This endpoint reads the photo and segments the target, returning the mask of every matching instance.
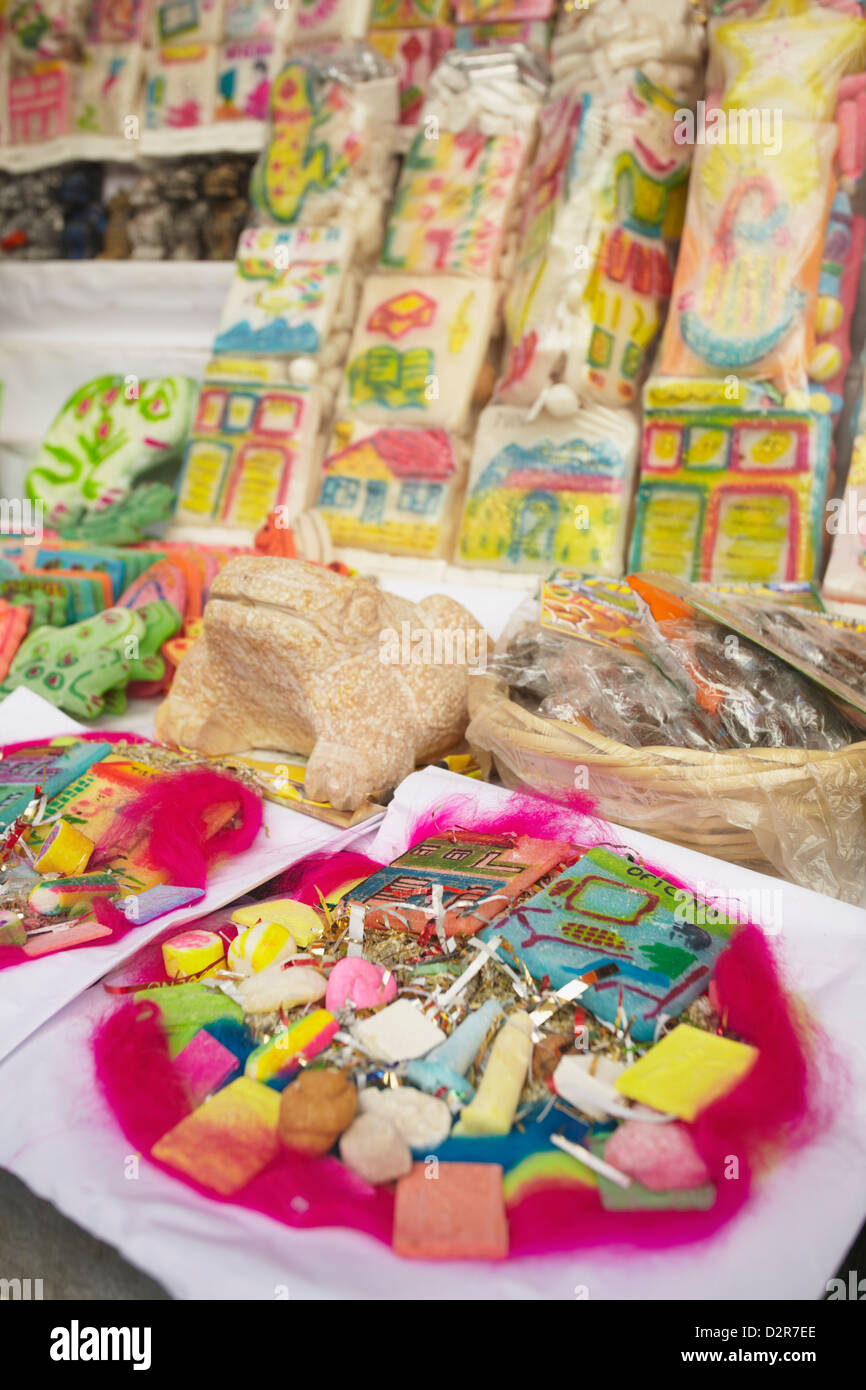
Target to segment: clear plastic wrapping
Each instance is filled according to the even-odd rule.
[[[732,748],[799,748],[831,751],[847,746],[854,736],[848,724],[820,691],[782,661],[720,625],[702,617],[662,622],[649,640],[651,653],[681,687],[694,694],[699,706],[718,720]]]
[[[759,687],[767,714],[762,728],[751,705],[739,698],[727,710],[728,726],[714,752],[699,746],[707,721],[718,717],[699,707],[655,670],[649,681],[624,680],[614,701],[609,696],[610,684],[621,661],[632,659],[610,648],[553,634],[538,627],[524,613],[503,637],[488,670],[470,677],[469,745],[484,769],[494,768],[507,787],[527,789],[568,804],[589,796],[602,816],[723,859],[765,870],[769,867],[795,883],[856,903],[866,890],[866,745],[792,670],[781,686]],[[764,668],[764,652],[753,653],[741,638],[726,670],[718,664],[726,650],[708,644],[715,660],[714,682],[741,697]],[[638,739],[649,736],[649,719],[666,720],[678,739],[661,738],[639,746]],[[731,747],[731,731],[743,736],[750,724],[763,745]],[[808,748],[794,739],[795,730],[823,746]],[[659,690],[674,693],[659,715]],[[571,677],[570,697],[557,677]],[[622,724],[630,725],[631,741],[622,736]],[[709,677],[709,655],[702,653]]]

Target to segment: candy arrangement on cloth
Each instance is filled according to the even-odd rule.
[[[830,476],[832,424],[848,354],[847,338],[863,241],[863,218],[853,216],[851,197],[863,172],[863,70],[866,63],[866,25],[859,17],[799,0],[777,0],[744,13],[727,5],[711,24],[706,108],[697,112],[702,128],[683,129],[681,139],[697,141],[687,214],[657,376],[648,383],[637,515],[631,553],[631,565],[711,581],[811,579],[818,573],[822,552],[822,514]]]
[[[338,1226],[363,1231],[406,1258],[488,1260],[623,1242],[655,1249],[710,1237],[748,1204],[754,1172],[773,1182],[766,1159],[808,1139],[817,1041],[784,987],[761,929],[721,914],[661,868],[613,846],[610,826],[519,800],[486,815],[464,797],[445,802],[432,824],[417,824],[404,853],[351,887],[366,861],[338,856],[295,874],[291,899],[263,899],[233,916],[239,932],[220,956],[230,932],[170,935],[111,987],[127,996],[103,1021],[94,1043],[98,1083],[126,1138],[164,1170],[199,1191],[297,1227]],[[738,1154],[738,1182],[725,1181],[725,1161]]]
[[[144,740],[117,739],[62,738],[39,744],[18,744],[0,750],[0,970],[59,951],[120,940],[129,930],[203,898],[210,869],[219,861],[244,851],[254,842],[262,822],[261,798],[234,777],[205,768],[191,768]]]
[[[305,789],[309,798],[349,811],[397,785],[419,759],[439,757],[462,738],[467,719],[468,669],[480,660],[487,637],[466,609],[449,598],[434,596],[415,604],[379,590],[373,583],[300,561],[263,556],[230,560],[215,581],[204,614],[202,636],[183,657],[168,697],[156,715],[156,735],[166,742],[213,755],[268,748],[307,754]]]
[[[580,791],[593,797],[601,813],[617,822],[738,863],[772,870],[806,887],[858,903],[866,890],[866,860],[862,833],[866,771],[866,745],[863,741],[866,644],[859,625],[843,622],[783,600],[784,590],[759,596],[695,586],[656,573],[629,576],[628,586],[599,583],[564,571],[543,588],[539,614],[531,601],[515,614],[485,672],[472,677],[467,739],[485,775],[495,770],[508,786],[524,788],[569,804]]]

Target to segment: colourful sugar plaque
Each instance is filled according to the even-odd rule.
[[[36,958],[66,949],[87,944],[112,935],[111,928],[92,921],[87,921],[68,926],[59,925],[49,930],[30,935],[23,949],[23,953],[30,958]]]
[[[386,28],[371,31],[367,36],[369,44],[397,68],[400,92],[400,122],[405,125],[413,125],[418,122],[429,80],[435,67],[443,53],[451,46],[452,32],[447,26],[431,28]]]
[[[269,38],[246,38],[222,44],[219,49],[217,79],[217,104],[214,118],[219,121],[248,119],[262,121],[266,118],[272,80],[280,61],[279,48]]]
[[[153,7],[153,18],[155,41],[162,44],[214,43],[221,37],[223,25],[223,0],[155,0]]]
[[[522,409],[494,405],[483,412],[479,421],[457,556],[462,563],[547,572],[556,563],[603,574],[621,575],[624,564],[625,530],[638,443],[638,426],[631,416],[594,407],[568,422],[545,416],[527,422]]]
[[[217,51],[215,45],[197,42],[167,44],[152,51],[148,58],[145,100],[145,124],[148,131],[189,128],[210,123],[213,119],[216,97]]]
[[[401,28],[412,29],[445,24],[449,18],[449,0],[373,0],[371,28]]]
[[[540,625],[557,632],[635,653],[640,650],[636,641],[639,625],[633,591],[625,584],[622,603],[603,589],[589,586],[581,573],[567,570],[558,570],[542,584],[540,603]]]
[[[142,73],[142,50],[138,47],[114,45],[94,45],[85,49],[78,75],[74,119],[74,126],[80,131],[119,138],[124,134],[124,120],[136,110],[139,85]]]
[[[306,46],[330,40],[343,40],[364,38],[370,11],[370,0],[297,0],[294,15],[295,28],[292,41],[302,43]]]
[[[690,1122],[705,1107],[729,1091],[746,1076],[758,1058],[758,1050],[752,1046],[681,1024],[662,1039],[641,1059],[621,1074],[615,1083],[616,1089],[624,1096]]]
[[[442,887],[442,901],[446,910],[457,905],[467,911],[480,901],[522,875],[532,880],[533,863],[529,855],[521,855],[508,837],[476,835],[471,832],[456,831],[452,834],[429,837],[413,846],[390,866],[381,868],[350,891],[347,902],[363,904],[366,912],[365,926],[390,926],[421,930],[429,918],[433,886]],[[529,841],[527,847],[535,847],[539,842]]]
[[[441,555],[449,553],[458,489],[463,477],[456,442],[446,431],[413,427],[380,427],[341,419],[335,424],[332,448],[325,460],[318,509],[326,522],[335,545],[355,546],[407,555]]]
[[[631,1035],[639,1042],[653,1039],[659,1014],[676,1015],[708,987],[716,959],[727,943],[732,926],[725,920],[702,927],[695,923],[694,898],[664,878],[621,856],[599,847],[586,853],[575,865],[482,934],[507,939],[535,978],[549,977],[553,989],[605,966],[616,966],[616,972],[599,980],[580,995],[581,1005],[612,1026],[619,1010],[622,1026],[629,1019]]]
[[[149,8],[145,0],[94,0],[90,16],[90,29],[89,36],[96,44],[129,44],[141,42],[144,37],[145,21],[149,14]]]
[[[49,429],[27,479],[28,495],[44,502],[48,521],[55,523],[74,516],[77,509],[112,504],[128,496],[135,484],[149,471],[178,460],[188,429],[197,389],[190,377],[174,376],[137,382],[134,394],[123,377],[107,375],[87,382],[68,400]]]
[[[495,277],[504,236],[529,146],[527,136],[515,133],[487,137],[472,131],[457,133],[442,130],[434,141],[425,132],[420,130],[406,156],[381,255],[382,268],[416,274],[466,274]]]
[[[493,282],[445,275],[422,277],[374,275],[366,280],[340,400],[340,409],[374,423],[421,424],[456,430],[464,424],[492,330],[497,293]]]
[[[67,134],[70,126],[71,78],[69,64],[57,61],[37,63],[28,71],[9,76],[5,84],[8,116],[4,123],[6,130],[5,142],[15,145],[40,143]]]
[[[344,185],[363,156],[370,137],[365,112],[344,84],[334,80],[324,80],[315,65],[293,57],[276,77],[272,86],[267,144],[251,179],[250,194],[253,204],[270,220],[282,225],[315,220],[309,213],[316,200],[329,196]]]
[[[278,1150],[277,1126],[280,1104],[279,1093],[246,1077],[240,1077],[218,1092],[184,1119],[156,1143],[151,1151],[153,1157],[222,1195],[229,1196],[243,1187],[268,1165]]]
[[[289,16],[287,11],[280,10],[274,5],[273,0],[224,0],[223,31],[226,38],[234,40],[253,38],[283,39]]]
[[[753,385],[712,379],[697,381],[654,378],[646,385],[640,484],[630,560],[631,569],[654,569],[683,579],[719,583],[813,580],[821,556],[823,515],[830,461],[832,418],[828,413],[782,406]]]
[[[136,1001],[145,1000],[154,1004],[160,1012],[161,1022],[167,1036],[170,1056],[176,1057],[203,1027],[224,1019],[243,1022],[243,1010],[219,989],[208,989],[202,982],[192,981],[181,984],[162,985],[144,989],[135,994]]]
[[[338,227],[304,227],[283,230],[250,229],[242,233],[238,246],[234,278],[223,312],[213,351],[317,356],[329,335],[353,244],[350,230]]]
[[[396,1191],[393,1244],[396,1253],[409,1258],[432,1259],[505,1259],[508,1253],[508,1227],[504,1202],[502,1169],[500,1165],[481,1163],[439,1163],[436,1179],[430,1177],[424,1163],[416,1163],[410,1173],[398,1182]]]
[[[77,781],[87,769],[107,755],[112,746],[105,742],[64,738],[37,744],[17,752],[6,752],[0,762],[0,830],[25,811],[38,786],[53,801],[64,789]]]
[[[311,455],[319,418],[319,395],[316,389],[255,380],[221,379],[219,358],[206,373],[180,479],[176,518],[189,522],[216,522],[248,529],[258,528],[276,506],[286,506],[294,516],[308,507],[316,488]]]

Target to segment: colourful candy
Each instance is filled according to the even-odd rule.
[[[502,1015],[502,1008],[496,1000],[488,999],[476,1010],[468,1015],[443,1043],[433,1049],[424,1059],[411,1061],[406,1068],[407,1079],[414,1085],[434,1095],[442,1088],[455,1094],[460,1100],[468,1101],[474,1093],[473,1088],[465,1079],[465,1075],[484,1042],[489,1031]]]
[[[35,860],[35,869],[41,873],[55,873],[65,875],[75,875],[83,873],[95,848],[93,841],[62,818],[54,826],[45,840]]]
[[[228,948],[227,961],[230,970],[243,975],[254,974],[269,965],[279,963],[294,955],[297,949],[295,939],[286,927],[277,922],[259,922],[258,924],[241,931]]]
[[[322,921],[314,908],[290,899],[277,899],[258,903],[238,909],[232,916],[232,922],[244,928],[256,926],[260,923],[282,925],[289,931],[299,947],[306,947],[322,930]]]
[[[216,933],[205,930],[191,930],[172,938],[162,945],[162,952],[166,973],[170,979],[196,977],[223,963],[224,948],[222,940]]]
[[[405,1257],[428,1259],[505,1259],[508,1253],[508,1229],[504,1201],[502,1168],[496,1164],[456,1163],[439,1163],[436,1181],[429,1181],[425,1163],[416,1163],[410,1173],[399,1181],[396,1194],[393,1245],[395,1252]]]
[[[106,899],[115,896],[120,889],[117,880],[112,874],[93,872],[44,881],[33,888],[29,897],[29,904],[38,914],[51,916],[72,910],[82,911],[96,898]]]
[[[686,1121],[692,1121],[701,1109],[728,1091],[750,1071],[758,1056],[757,1050],[749,1045],[681,1024],[667,1035],[636,1063],[621,1074],[615,1083],[616,1089],[623,1095],[663,1112],[673,1114]]]
[[[187,1116],[153,1146],[152,1156],[224,1196],[231,1195],[262,1171],[276,1154],[278,1147],[277,1128],[281,1098],[274,1090],[241,1076]]]
[[[297,1064],[301,1058],[308,1060],[327,1048],[338,1030],[337,1020],[327,1010],[319,1009],[297,1021],[276,1034],[249,1054],[245,1066],[245,1075],[258,1081],[266,1081]]]
[[[198,1106],[210,1093],[217,1091],[239,1066],[237,1057],[205,1029],[201,1029],[179,1053],[174,1066],[187,1082],[193,1104]]]
[[[377,1008],[397,998],[397,984],[393,973],[361,957],[347,957],[337,962],[330,974],[325,1000],[326,1007],[335,1013],[350,1003],[355,1009]]]
[[[525,1081],[531,1052],[532,1021],[527,1013],[516,1012],[507,1016],[492,1046],[485,1070],[474,1099],[463,1111],[454,1132],[455,1136],[504,1135],[510,1131]]]

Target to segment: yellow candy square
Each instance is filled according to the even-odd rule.
[[[291,933],[298,947],[304,948],[322,931],[323,921],[312,907],[290,899],[278,899],[258,902],[236,910],[231,919],[234,924],[244,928],[256,926],[259,922],[283,926]]]
[[[277,1127],[281,1096],[274,1090],[246,1077],[241,1077],[228,1085],[183,1119],[154,1145],[151,1152],[154,1158],[188,1175],[206,1187],[227,1196],[244,1186],[272,1160],[278,1150]]]
[[[754,1047],[703,1031],[682,1023],[659,1042],[639,1061],[622,1073],[614,1083],[617,1091],[633,1100],[691,1122],[701,1109],[731,1089],[750,1069],[759,1055]]]

